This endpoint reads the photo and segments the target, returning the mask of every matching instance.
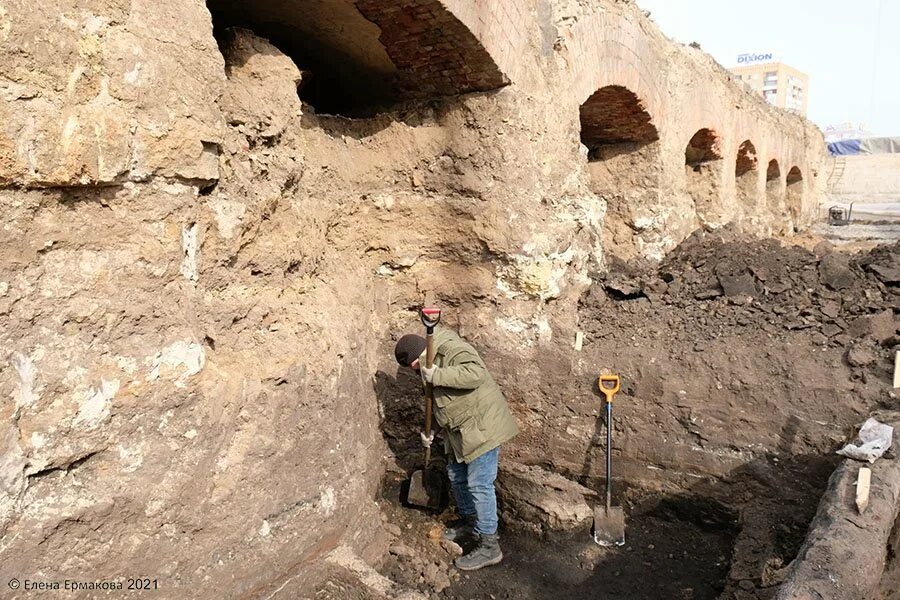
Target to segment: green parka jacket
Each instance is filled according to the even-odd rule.
[[[438,367],[433,377],[434,393],[434,417],[438,424],[445,429],[445,447],[449,457],[451,449],[457,461],[468,463],[512,438],[518,433],[518,428],[500,389],[488,371],[476,350],[453,331],[444,327],[437,327],[434,335],[435,355],[434,365]]]

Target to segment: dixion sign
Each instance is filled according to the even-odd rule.
[[[773,53],[746,53],[738,55],[738,65],[745,65],[766,62],[770,62],[774,60],[774,56]]]

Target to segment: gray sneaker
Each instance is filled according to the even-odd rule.
[[[455,520],[448,523],[442,537],[444,539],[458,544],[474,537],[475,516],[460,517]]]
[[[465,571],[477,570],[487,566],[495,565],[501,562],[503,557],[499,544],[499,536],[496,534],[489,535],[483,534],[477,534],[479,542],[476,548],[466,555],[456,559],[455,564],[458,569]]]

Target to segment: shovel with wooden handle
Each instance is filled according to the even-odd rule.
[[[623,507],[612,507],[612,409],[614,396],[620,389],[620,378],[616,375],[600,375],[598,385],[600,391],[605,395],[606,403],[607,436],[606,443],[606,491],[605,506],[594,506],[594,541],[598,544],[604,546],[620,546],[625,544],[625,517]]]
[[[429,508],[439,508],[443,492],[443,474],[429,471],[429,466],[431,459],[431,450],[430,446],[426,448],[423,469],[415,471],[411,476],[407,498],[408,504]],[[420,310],[420,318],[426,329],[426,366],[430,369],[433,365],[435,355],[434,340],[434,330],[440,321],[441,315],[441,309],[434,307],[427,307]],[[425,437],[432,437],[432,407],[434,395],[433,386],[430,382],[425,385],[426,396],[425,401]]]

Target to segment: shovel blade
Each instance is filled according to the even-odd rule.
[[[612,507],[608,509],[604,506],[598,506],[594,508],[594,540],[598,545],[605,546],[622,546],[625,542],[625,516],[623,508],[619,507]]]
[[[440,474],[435,472],[423,470],[417,470],[412,474],[409,484],[406,502],[411,505],[432,509],[436,509],[440,507],[442,491],[442,483]]]

